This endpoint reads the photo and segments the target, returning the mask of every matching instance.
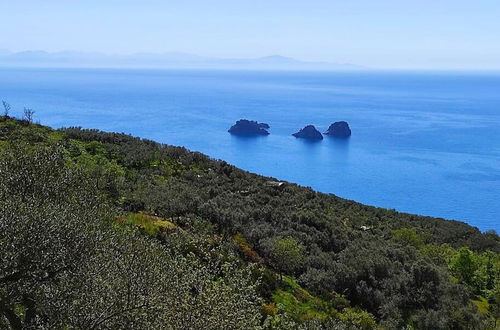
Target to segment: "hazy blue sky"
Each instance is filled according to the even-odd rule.
[[[254,57],[278,54],[302,59],[353,63],[376,67],[481,68],[500,68],[500,0],[285,0],[84,0],[0,0],[0,48],[16,51],[38,49],[51,51],[66,50],[97,51],[111,53],[157,52],[180,51],[203,55],[223,57]]]

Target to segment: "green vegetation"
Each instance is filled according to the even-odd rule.
[[[272,298],[273,303],[280,308],[280,307],[293,318],[298,321],[303,321],[311,319],[325,319],[333,316],[337,316],[336,312],[330,304],[316,297],[312,296],[309,292],[302,288],[295,282],[293,278],[286,276],[283,281],[283,288],[279,288],[273,293]]]
[[[143,213],[130,213],[126,216],[122,216],[117,218],[117,223],[121,225],[126,225],[139,228],[147,234],[147,235],[155,237],[164,232],[169,231],[175,231],[178,227],[171,222],[158,217],[151,216]]]
[[[280,273],[280,280],[282,277],[281,272],[292,274],[302,265],[304,257],[304,247],[292,237],[287,237],[285,238],[277,238],[273,241],[273,245],[271,253],[272,262]]]
[[[197,153],[121,134],[74,128],[56,130],[32,123],[32,112],[26,120],[0,117],[0,321],[0,328],[101,329],[392,329],[495,329],[500,323],[500,238],[493,232],[484,233],[463,223],[413,215],[367,206],[288,183],[283,186],[269,184],[273,179],[255,175]]]

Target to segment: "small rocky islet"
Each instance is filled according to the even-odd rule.
[[[266,123],[260,123],[254,120],[240,119],[228,130],[228,132],[235,135],[248,136],[261,136],[271,134],[266,130],[271,127]],[[323,134],[336,138],[346,138],[350,137],[352,133],[348,123],[345,121],[339,121],[331,124],[327,130]],[[323,136],[321,132],[316,129],[314,125],[308,125],[291,135],[297,138],[301,138],[311,140],[322,140]]]
[[[323,135],[312,125],[307,125],[299,131],[293,134],[291,134],[297,138],[302,138],[312,140],[321,140],[323,139]]]
[[[347,122],[345,121],[337,121],[339,122],[335,122],[329,126],[328,130],[323,133],[323,134],[328,135],[334,137],[346,138],[351,136],[351,131],[349,126]]]
[[[248,136],[269,135],[270,133],[266,130],[271,127],[266,123],[259,123],[255,121],[245,119],[241,119],[236,122],[228,131],[230,133],[236,135]]]

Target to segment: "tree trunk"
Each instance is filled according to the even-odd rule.
[[[6,305],[4,301],[0,301],[0,313],[4,315],[9,322],[12,329],[15,330],[22,330],[22,323],[20,319],[13,310]]]

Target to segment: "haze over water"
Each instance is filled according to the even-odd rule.
[[[294,182],[363,203],[418,214],[462,220],[483,230],[491,229],[500,230],[500,73],[444,72],[385,72],[373,71],[327,72],[177,71],[155,70],[25,69],[0,69],[0,97],[13,105],[15,115],[20,116],[22,107],[31,107],[36,111],[35,118],[43,124],[55,127],[76,126],[122,132],[202,152],[252,172]],[[314,143],[294,138],[291,134],[308,124],[313,124],[323,133],[333,121],[348,120],[354,135],[346,141],[326,137],[323,141]],[[257,120],[271,125],[268,137],[242,138],[229,135],[226,130],[237,120],[242,118]]]

